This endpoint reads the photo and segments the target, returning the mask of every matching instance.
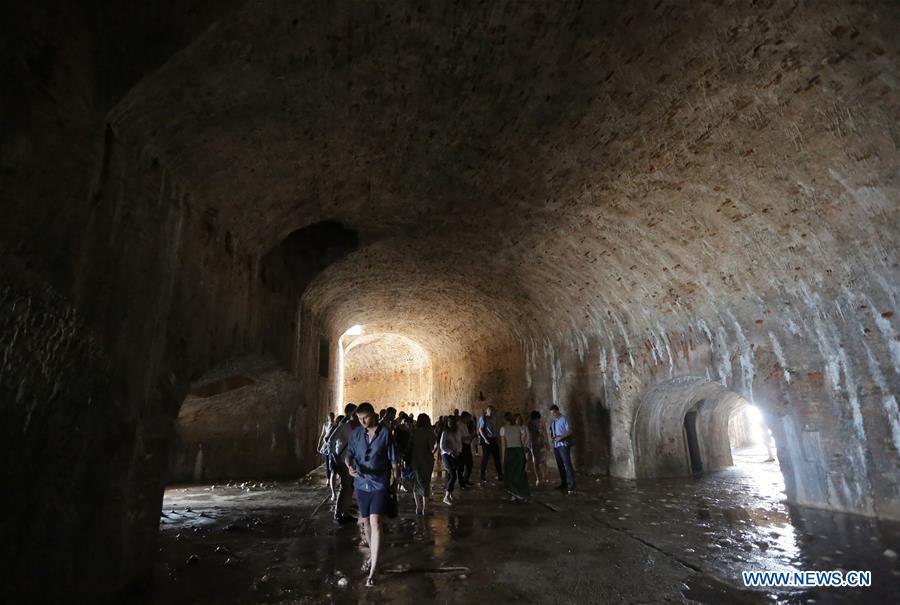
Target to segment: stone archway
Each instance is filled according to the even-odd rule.
[[[421,412],[433,414],[433,373],[431,356],[423,346],[409,337],[397,333],[381,332],[351,335],[345,334],[341,339],[342,371],[340,378],[343,396],[339,398],[341,410],[346,403],[368,401],[378,409],[390,407],[416,415]]]
[[[642,399],[635,414],[632,434],[636,476],[642,478],[689,475],[698,467],[707,472],[724,469],[733,465],[728,429],[730,420],[737,411],[748,404],[747,400],[723,385],[701,377],[681,377],[655,385]],[[686,418],[695,432],[696,440],[689,439]]]

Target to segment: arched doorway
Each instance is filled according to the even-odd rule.
[[[764,454],[770,433],[759,410],[748,401],[723,385],[704,378],[683,377],[655,385],[643,398],[635,414],[632,436],[637,477],[683,476],[720,470],[735,465],[735,452],[741,452],[740,461],[746,460],[749,453],[759,454],[751,447],[758,443]],[[774,461],[774,448],[769,447]]]
[[[431,357],[419,343],[401,334],[386,332],[368,333],[363,326],[354,326],[342,335],[340,343],[341,365],[342,371],[339,377],[339,413],[346,403],[368,401],[377,409],[389,407],[415,415],[421,412],[432,414],[433,404],[433,377]]]
[[[697,410],[693,409],[685,413],[684,422],[683,420],[685,445],[687,450],[689,467],[691,472],[695,474],[703,472],[702,456],[700,452],[700,444],[697,432]]]

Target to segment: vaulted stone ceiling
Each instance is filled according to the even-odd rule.
[[[559,403],[574,422],[579,469],[626,478],[655,473],[643,450],[672,453],[640,431],[647,410],[672,437],[681,433],[679,414],[696,396],[746,400],[760,406],[776,440],[790,502],[898,520],[900,425],[896,396],[899,374],[900,242],[900,11],[895,0],[497,1],[403,1],[163,0],[144,4],[40,0],[11,5],[0,25],[0,64],[9,85],[0,89],[0,349],[8,351],[0,396],[8,411],[6,471],[18,489],[8,516],[18,520],[0,563],[19,583],[82,601],[129,586],[152,567],[168,447],[189,382],[226,362],[260,357],[285,368],[255,390],[276,400],[269,421],[281,427],[278,451],[267,432],[248,440],[302,471],[316,458],[317,436],[316,419],[339,403],[337,337],[355,323],[374,333],[400,334],[420,344],[433,364],[428,389],[435,414],[484,406],[522,410]],[[248,415],[271,404],[254,398]]]
[[[114,130],[160,161],[168,180],[182,183],[231,232],[239,250],[268,251],[292,231],[320,220],[336,220],[360,232],[361,248],[322,273],[305,296],[313,307],[328,315],[338,333],[353,323],[384,324],[434,348],[471,347],[487,338],[520,340],[631,323],[630,330],[715,308],[756,317],[802,296],[808,283],[825,296],[862,278],[881,281],[897,270],[887,253],[897,241],[898,45],[900,12],[872,2],[545,3],[498,3],[306,4],[253,2],[232,13],[133,89],[110,115]]]

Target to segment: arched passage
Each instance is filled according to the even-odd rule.
[[[422,412],[433,414],[433,374],[431,357],[423,346],[409,337],[395,333],[353,333],[349,331],[341,337],[341,350],[343,370],[340,376],[342,396],[338,398],[341,408],[347,403],[369,401],[378,409],[391,406],[400,411],[415,414]]]
[[[737,451],[744,455],[748,455],[763,462],[776,462],[776,448],[772,447],[772,434],[759,409],[748,403],[735,410],[728,422],[728,435],[733,455]]]
[[[722,384],[703,378],[685,377],[664,382],[653,387],[641,401],[635,415],[632,429],[636,474],[640,478],[678,476],[724,469],[734,464],[729,428],[731,424],[751,403]]]
[[[193,382],[176,418],[166,479],[170,483],[186,483],[238,479],[291,477],[304,467],[310,440],[305,434],[308,424],[301,383],[272,357],[246,356],[228,360],[207,372]]]

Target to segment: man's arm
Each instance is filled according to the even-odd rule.
[[[484,417],[480,417],[478,423],[477,427],[478,429],[478,433],[484,441],[489,441],[489,437],[485,434],[483,430],[485,426]]]
[[[352,446],[352,439],[348,439],[344,452],[344,461],[350,475],[355,478],[359,476],[359,473],[356,469],[354,464],[355,460],[354,449]]]
[[[388,458],[391,465],[391,485],[399,484],[400,476],[400,458],[397,453],[396,447],[393,438],[390,436],[388,446]]]
[[[394,485],[398,484],[400,479],[400,464],[392,464],[392,471],[391,484]]]

